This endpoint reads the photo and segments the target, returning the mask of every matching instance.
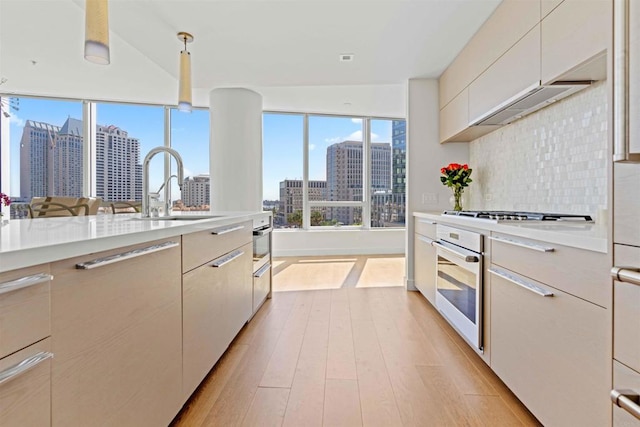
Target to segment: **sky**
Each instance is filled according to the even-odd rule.
[[[263,198],[269,200],[279,199],[279,182],[285,179],[302,179],[303,169],[303,116],[295,114],[264,113],[263,121]],[[19,111],[12,111],[10,121],[11,197],[19,196],[20,142],[26,119],[62,126],[68,117],[82,119],[82,103],[78,101],[66,101],[19,98]],[[128,132],[129,136],[139,139],[141,146],[140,163],[151,148],[164,144],[163,107],[105,103],[98,103],[96,109],[98,125],[114,125]],[[172,146],[182,155],[186,177],[209,173],[209,110],[195,110],[188,114],[172,109],[171,118]],[[349,140],[362,141],[362,120],[357,118],[309,116],[309,180],[326,180],[326,148],[333,143]],[[391,142],[391,120],[371,120],[371,142]],[[151,161],[150,176],[151,191],[155,191],[162,184],[163,168],[162,156],[158,155]],[[174,179],[172,185],[173,199],[177,198],[178,189]],[[177,170],[172,163],[172,174]]]

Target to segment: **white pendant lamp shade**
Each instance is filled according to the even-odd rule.
[[[178,34],[178,38],[184,42],[185,46],[185,50],[180,52],[180,69],[179,82],[178,105],[178,110],[186,112],[192,112],[192,98],[191,75],[191,57],[189,52],[187,51],[186,44],[194,39],[192,35],[182,32]]]
[[[106,65],[110,63],[109,39],[108,12],[108,0],[86,0],[85,35],[85,43],[84,56],[86,60],[102,65]]]

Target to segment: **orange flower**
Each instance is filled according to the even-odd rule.
[[[464,164],[463,167],[464,170],[468,170],[468,165],[466,164]]]

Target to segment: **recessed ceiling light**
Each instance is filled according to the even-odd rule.
[[[340,62],[352,62],[354,59],[354,54],[340,54],[339,57]]]

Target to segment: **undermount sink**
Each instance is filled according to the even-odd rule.
[[[182,216],[175,216],[153,217],[147,217],[131,218],[132,220],[153,221],[192,221],[208,219],[217,218],[222,217],[222,215],[186,215]]]

